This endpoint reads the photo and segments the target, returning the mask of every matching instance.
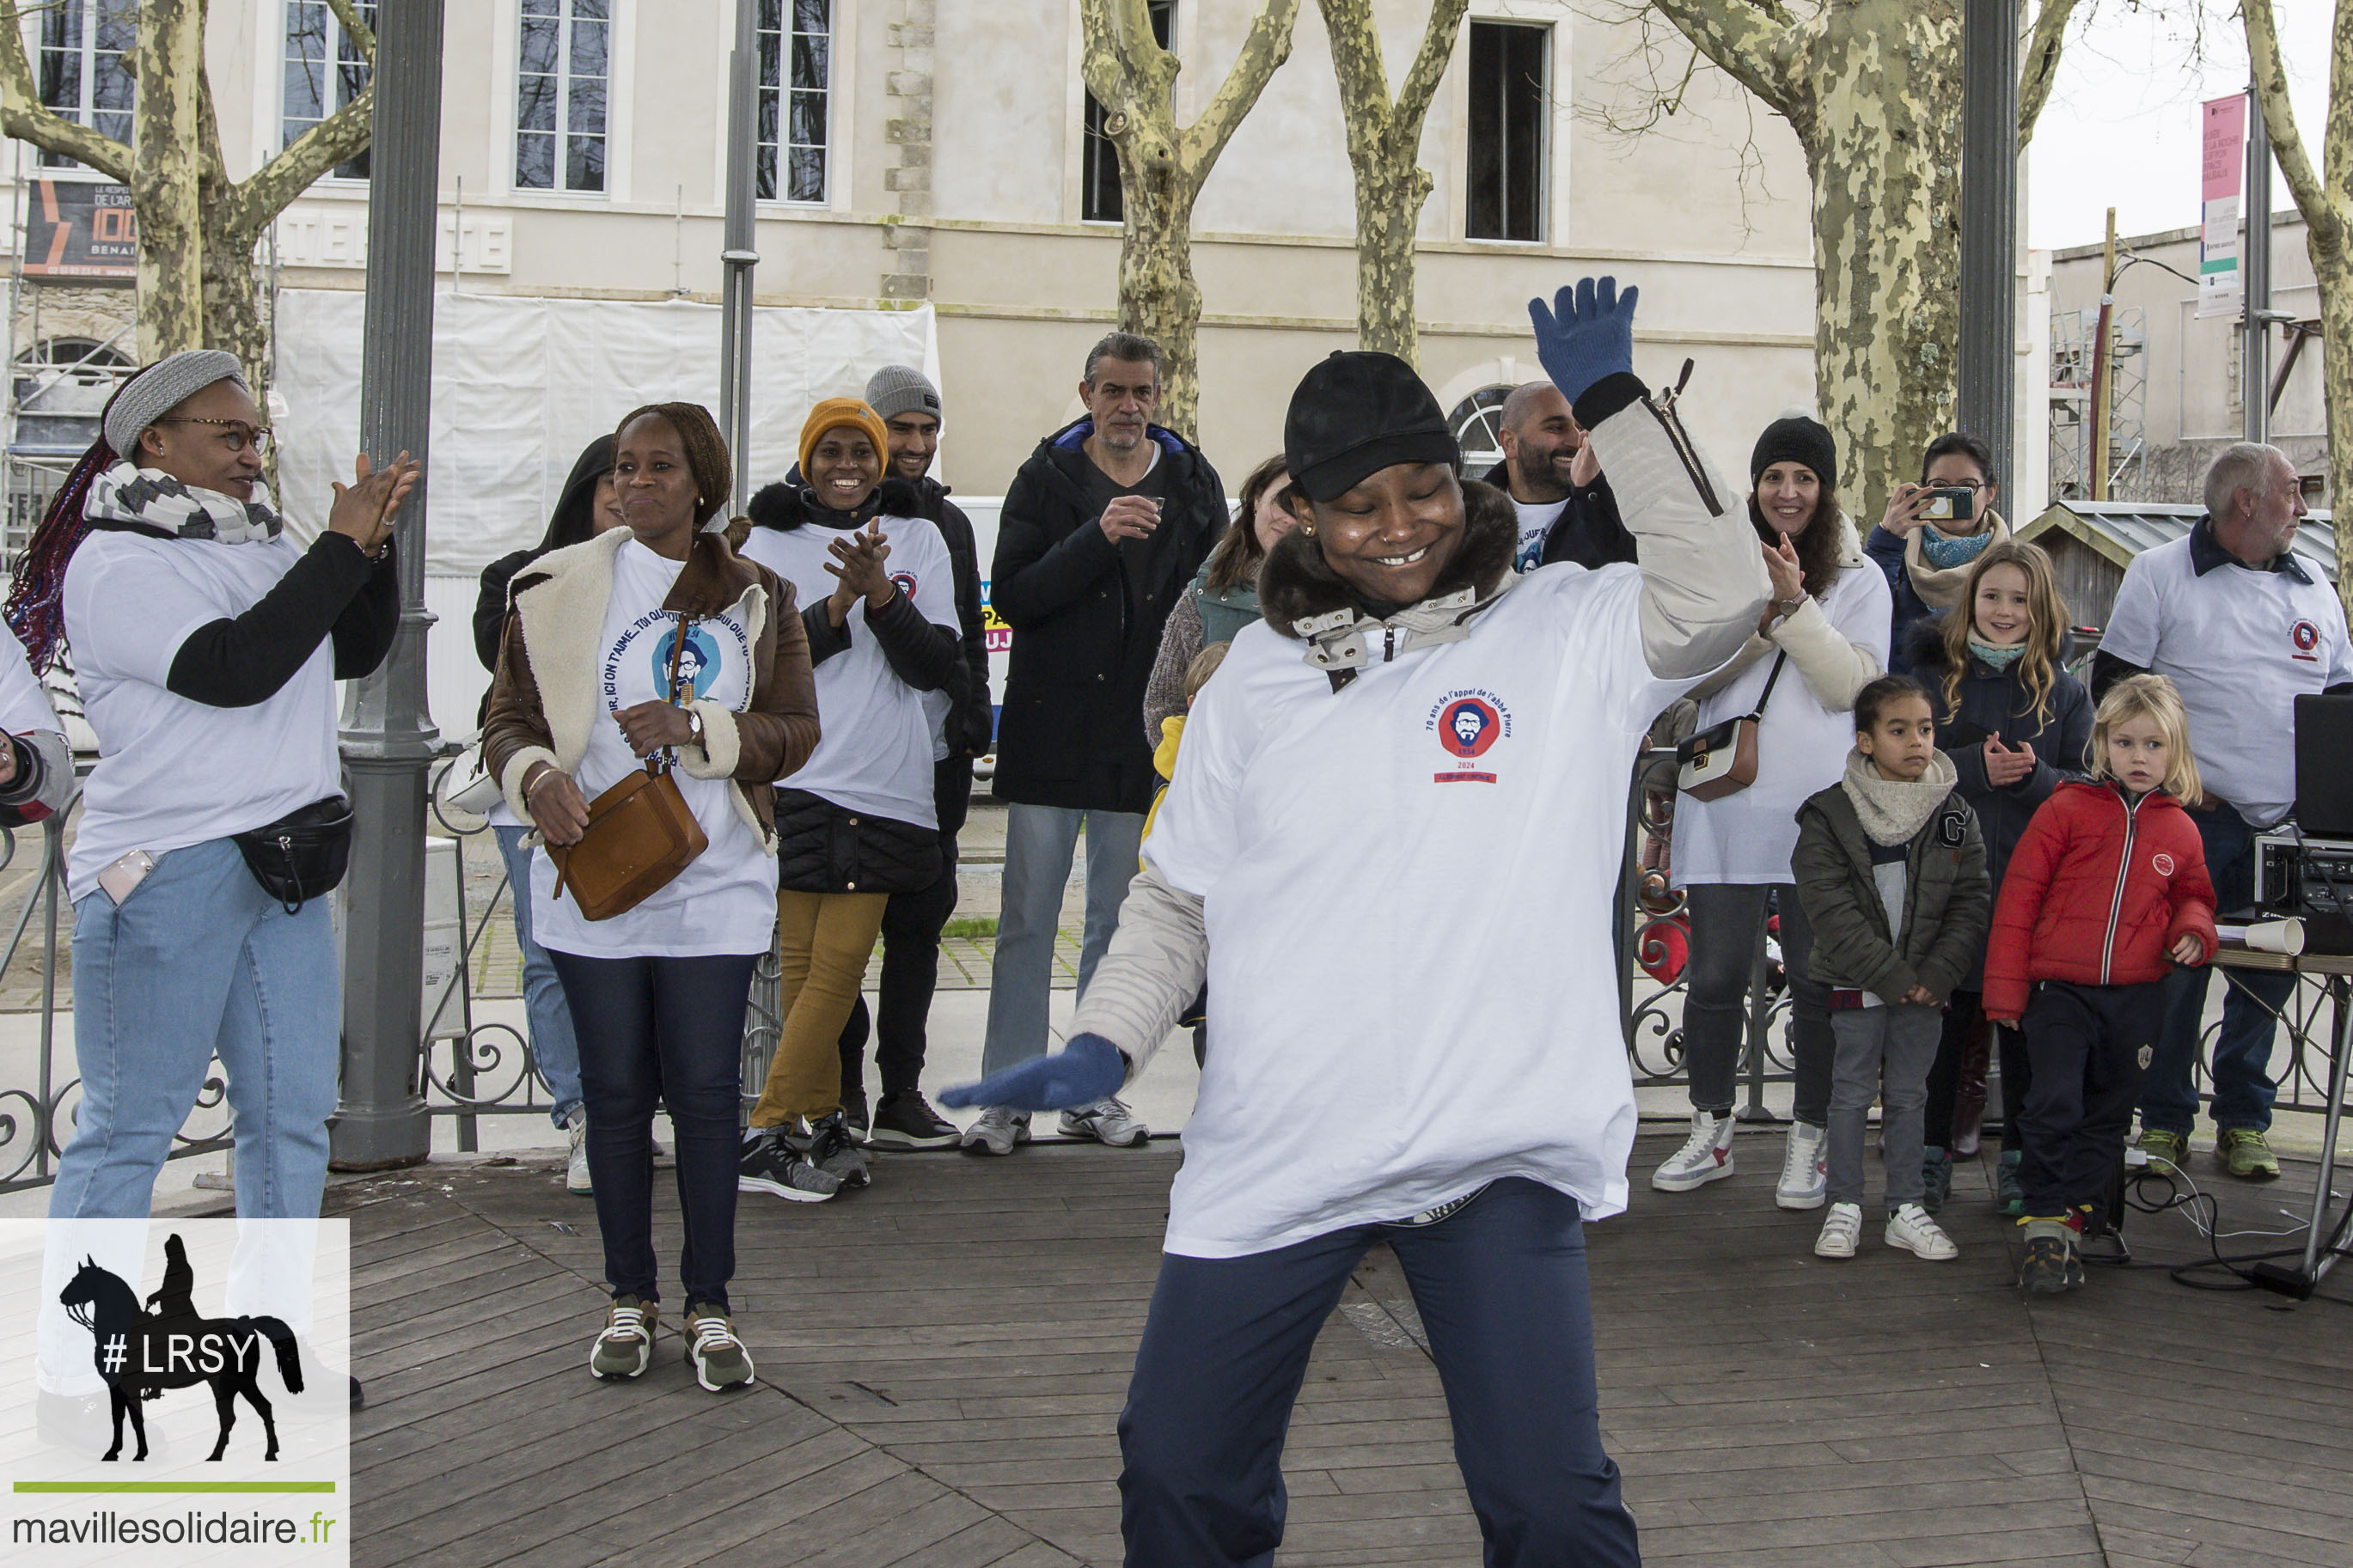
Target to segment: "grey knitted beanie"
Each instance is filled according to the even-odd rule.
[[[863,400],[885,424],[898,415],[912,412],[927,413],[938,419],[942,414],[942,400],[936,386],[918,370],[905,365],[889,365],[877,372],[867,384]]]
[[[189,350],[170,355],[133,375],[115,396],[103,419],[103,435],[117,455],[134,460],[138,437],[179,403],[214,384],[232,380],[241,388],[247,387],[237,355],[221,350]]]

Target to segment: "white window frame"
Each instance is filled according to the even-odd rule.
[[[1565,216],[1555,163],[1556,148],[1565,144],[1558,121],[1567,105],[1555,90],[1566,68],[1559,56],[1567,33],[1559,22],[1531,19],[1515,14],[1473,14],[1466,16],[1459,50],[1462,82],[1461,92],[1461,140],[1455,163],[1461,183],[1459,208],[1449,237],[1464,243],[1530,248],[1557,247]],[[1481,26],[1523,27],[1545,34],[1545,76],[1538,95],[1549,110],[1538,111],[1544,139],[1538,152],[1540,192],[1535,205],[1542,230],[1536,237],[1525,239],[1469,235],[1468,228],[1472,198],[1469,164],[1472,138],[1471,28]]]
[[[773,148],[777,195],[756,197],[762,206],[809,210],[829,207],[839,186],[840,119],[844,0],[825,0],[827,34],[825,96],[824,141],[818,148],[823,156],[824,174],[821,191],[816,197],[795,197],[783,194],[788,184],[789,153],[797,143],[790,142],[792,87],[789,82],[793,37],[800,35],[791,26],[794,0],[774,0],[778,11],[777,75],[774,85],[762,77],[754,82],[756,137],[758,99],[773,93],[777,103],[776,141],[756,142],[755,153]],[[722,12],[723,44],[732,49],[733,35],[726,11]],[[723,163],[724,121],[723,112],[722,155]]]
[[[265,163],[292,141],[284,133],[288,116],[284,79],[290,59],[291,12],[294,5],[306,0],[270,0],[280,10],[280,26],[273,36],[265,30],[265,47],[274,42],[268,55],[269,68],[277,83],[275,123],[276,134],[260,152],[259,163]],[[341,18],[322,0],[308,0],[320,5],[326,26],[324,66],[330,97],[339,78],[345,36]],[[343,175],[337,167],[322,176],[320,184],[337,184],[362,190],[368,183],[368,175]],[[381,15],[381,0],[354,0],[356,8],[375,5]],[[344,105],[323,106],[320,123]],[[373,67],[366,67],[372,80]]]
[[[70,106],[42,103],[79,125],[94,128],[98,110],[90,104],[96,82],[96,23],[98,8],[108,0],[73,0],[81,6],[82,36],[78,48],[81,58],[79,102]],[[46,7],[27,7],[20,13],[26,47],[32,68],[36,94],[39,92],[47,48],[45,39],[47,17],[57,13]],[[33,168],[44,175],[90,171],[87,164],[36,147]],[[132,111],[108,110],[109,114]],[[129,144],[130,135],[119,139]]]
[[[626,199],[626,115],[623,110],[631,83],[624,64],[634,49],[632,8],[628,0],[606,0],[605,116],[601,138],[604,144],[603,184],[599,189],[575,189],[563,183],[567,166],[567,118],[574,78],[570,66],[575,0],[547,0],[557,7],[556,102],[552,131],[528,130],[521,125],[522,47],[524,0],[507,0],[498,37],[503,58],[495,62],[504,96],[507,153],[501,174],[510,194],[528,198],[546,198],[559,204],[602,203]],[[554,184],[524,185],[520,179],[520,154],[526,136],[546,136],[553,140]]]

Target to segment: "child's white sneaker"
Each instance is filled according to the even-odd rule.
[[[1950,1260],[1957,1256],[1957,1247],[1918,1203],[1904,1203],[1889,1215],[1883,1237],[1888,1246],[1906,1249],[1924,1260]]]
[[[1816,1256],[1830,1258],[1851,1258],[1856,1256],[1862,1225],[1862,1212],[1859,1205],[1847,1203],[1831,1204],[1813,1248]]]
[[[1787,1139],[1784,1165],[1777,1185],[1776,1199],[1779,1208],[1804,1211],[1821,1206],[1827,1199],[1827,1152],[1825,1129],[1801,1121],[1792,1121]]]

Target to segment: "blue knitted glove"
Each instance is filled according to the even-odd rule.
[[[1549,310],[1539,297],[1529,303],[1538,359],[1552,381],[1572,405],[1583,392],[1610,375],[1632,371],[1632,321],[1640,289],[1630,285],[1620,294],[1612,276],[1582,279],[1576,286],[1560,288]]]
[[[940,1104],[950,1108],[1000,1107],[1029,1111],[1066,1110],[1114,1096],[1125,1081],[1128,1063],[1121,1051],[1106,1039],[1090,1033],[1071,1036],[1061,1051],[1041,1057],[989,1076],[976,1083],[945,1089],[937,1096]]]

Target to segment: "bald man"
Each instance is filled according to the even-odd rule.
[[[1520,521],[1515,565],[1523,572],[1564,560],[1590,568],[1635,560],[1635,542],[1620,520],[1614,496],[1563,395],[1548,381],[1536,381],[1514,388],[1502,407],[1500,434],[1504,458],[1482,478],[1510,494]]]

